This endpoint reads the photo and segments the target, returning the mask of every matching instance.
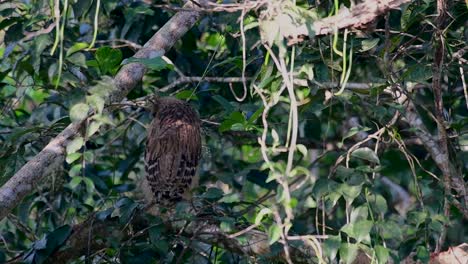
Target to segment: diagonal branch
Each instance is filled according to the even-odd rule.
[[[290,32],[284,37],[289,38],[288,46],[304,39],[300,36],[308,36],[311,30],[313,31],[315,36],[322,35],[327,35],[331,33],[336,29],[353,28],[357,28],[364,27],[373,21],[379,16],[384,14],[393,9],[397,9],[402,5],[411,2],[411,0],[366,0],[356,5],[351,10],[345,7],[340,9],[339,13],[337,15],[328,17],[314,22],[310,25],[306,24],[298,26],[294,31]]]
[[[83,122],[77,122],[71,124],[66,128],[56,137],[39,153],[34,158],[29,161],[11,178],[0,188],[0,220],[10,213],[10,211],[18,205],[24,197],[32,192],[38,182],[56,168],[62,164],[65,154],[65,149],[68,142],[76,135],[77,135],[83,126]],[[180,12],[173,16],[134,56],[136,58],[150,58],[167,51],[197,22],[200,17],[200,12],[195,10]],[[120,102],[127,94],[131,90],[141,81],[146,69],[143,64],[135,63],[131,63],[123,66],[113,80],[115,88],[107,99],[107,102]],[[190,1],[185,7],[194,9],[195,7]]]

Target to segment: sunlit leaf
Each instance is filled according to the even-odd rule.
[[[67,144],[66,151],[67,149],[67,154],[75,153],[77,151],[84,145],[84,141],[83,137],[77,137],[71,141]]]
[[[272,224],[268,230],[269,242],[270,245],[274,243],[280,239],[281,233],[281,229],[278,225],[274,224],[273,226]]]
[[[80,121],[85,119],[88,115],[88,113],[90,109],[89,105],[85,103],[77,103],[79,104],[75,104],[70,110],[70,119],[74,122]]]
[[[365,148],[360,148],[352,152],[351,156],[365,160],[378,164],[380,164],[380,161],[375,152],[371,149],[367,147],[363,147]]]

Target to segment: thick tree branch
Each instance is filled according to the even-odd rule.
[[[364,27],[365,25],[370,23],[375,20],[378,16],[382,15],[391,10],[399,8],[403,4],[411,2],[411,0],[366,0],[354,6],[351,10],[347,8],[341,8],[337,15],[329,17],[316,21],[311,25],[305,24],[297,27],[294,32],[288,32],[289,34],[283,37],[289,38],[290,40],[288,44],[293,44],[302,41],[301,36],[308,36],[310,31],[314,32],[315,36],[322,35],[326,35],[332,33],[335,29],[354,28]]]
[[[79,131],[82,126],[82,122],[71,124],[55,138],[38,154],[33,159],[28,162],[7,182],[0,189],[0,220],[4,218],[23,198],[34,190],[36,184],[52,170],[56,167],[52,165],[61,165],[64,158],[66,145]],[[179,12],[174,16],[133,56],[137,58],[150,58],[167,51],[196,23],[200,16],[200,12],[195,10]],[[108,98],[107,102],[119,102],[140,82],[146,70],[143,64],[135,63],[131,63],[123,66],[113,80],[115,88]],[[189,2],[185,7],[194,9],[195,7]]]
[[[92,255],[111,246],[107,243],[111,240],[119,240],[121,244],[129,243],[139,237],[146,236],[150,226],[147,220],[141,212],[136,212],[131,223],[131,233],[130,228],[122,229],[122,225],[117,218],[101,220],[96,219],[92,216],[82,223],[76,225],[71,229],[73,230],[65,245],[61,249],[50,256],[48,260],[51,263],[67,263],[71,260],[78,258],[85,255]],[[222,247],[231,252],[244,256],[258,256],[270,253],[268,237],[265,233],[254,229],[242,234],[245,239],[239,240],[239,237],[233,237],[220,230],[218,226],[205,219],[195,219],[193,222],[186,226],[182,232],[176,231],[172,232],[178,234],[191,240],[211,245]],[[312,251],[303,249],[295,249],[293,257],[297,259],[314,256]],[[166,227],[170,228],[172,219],[162,224]],[[15,261],[19,260],[22,258],[16,258]]]

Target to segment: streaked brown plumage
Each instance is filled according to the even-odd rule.
[[[145,154],[145,161],[146,179],[153,195],[154,202],[160,205],[169,206],[182,199],[184,193],[188,191],[190,187],[198,165],[201,153],[200,119],[197,114],[188,103],[172,98],[160,98],[155,102],[154,118],[148,129],[147,142]]]

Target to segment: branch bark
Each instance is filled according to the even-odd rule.
[[[339,29],[350,28],[356,28],[363,27],[375,20],[378,16],[382,15],[391,10],[399,8],[402,5],[411,2],[411,0],[366,0],[356,5],[351,9],[346,8],[341,8],[337,15],[329,17],[316,21],[311,25],[304,24],[297,27],[294,32],[289,32],[289,34],[283,37],[291,39],[289,40],[288,45],[294,44],[303,40],[302,36],[308,36],[310,31],[313,31],[315,36],[323,35],[327,35],[334,32],[335,28]]]
[[[10,213],[10,211],[16,207],[26,195],[30,194],[34,189],[36,184],[57,166],[62,164],[65,154],[65,150],[67,143],[82,129],[83,121],[71,124],[55,138],[39,153],[34,158],[29,161],[11,178],[0,188],[0,220]],[[185,7],[193,9],[192,11],[182,11],[173,16],[133,57],[138,58],[150,58],[167,51],[197,22],[201,15],[192,3],[188,2]],[[107,102],[120,102],[127,94],[131,90],[141,81],[146,69],[143,64],[135,63],[131,63],[123,66],[113,80],[116,89],[109,95]]]
[[[122,229],[123,224],[119,222],[118,218],[99,220],[93,215],[83,222],[72,227],[72,233],[60,250],[54,253],[49,257],[48,262],[53,263],[66,263],[85,255],[93,255],[97,252],[110,247],[107,241],[114,240],[119,240],[121,245],[142,236],[147,236],[148,229],[151,227],[141,211],[136,212],[130,223],[133,228],[126,228]],[[216,224],[211,224],[209,220],[200,220],[195,220],[184,228],[183,232],[175,231],[171,233],[176,233],[191,240],[222,247],[229,251],[242,256],[258,256],[270,253],[268,237],[265,233],[257,230],[250,230],[241,235],[246,239],[239,240],[238,237],[233,237],[220,230]],[[313,252],[303,249],[296,249],[294,257],[297,258],[312,257]],[[169,218],[166,222],[162,223],[166,228],[171,228],[171,221]],[[22,260],[20,255],[9,263],[16,263]],[[125,227],[130,227],[126,223]]]

